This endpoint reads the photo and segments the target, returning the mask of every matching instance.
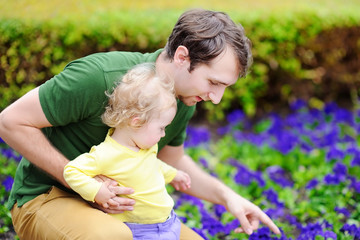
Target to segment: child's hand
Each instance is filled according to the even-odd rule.
[[[180,170],[178,170],[176,175],[175,177],[170,184],[178,191],[183,191],[191,187],[191,181],[190,176],[186,173]]]
[[[109,208],[109,205],[114,205],[118,204],[111,198],[113,198],[117,195],[113,192],[112,192],[109,185],[111,185],[111,182],[103,182],[100,189],[99,190],[95,197],[95,202],[104,208]]]
[[[134,190],[130,188],[124,187],[119,186],[116,181],[103,175],[98,175],[94,177],[97,181],[103,183],[99,191],[95,197],[95,202],[88,202],[91,206],[100,210],[106,213],[117,214],[122,213],[125,211],[132,211],[135,203],[133,199],[126,198],[124,195],[134,194]]]

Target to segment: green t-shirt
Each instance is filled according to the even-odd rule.
[[[152,53],[110,52],[93,54],[69,63],[62,72],[40,86],[39,93],[40,102],[46,117],[53,127],[44,128],[43,132],[54,146],[70,160],[85,152],[88,152],[93,145],[97,145],[105,139],[109,127],[102,123],[101,118],[108,100],[105,92],[113,89],[127,71],[135,65],[146,62],[155,62],[162,49]],[[39,195],[46,192],[54,185],[64,190],[70,191],[27,160],[23,158],[17,169],[13,186],[7,206],[10,210],[16,201],[19,207]],[[186,127],[195,110],[195,106],[189,107],[178,100],[178,108],[177,113],[173,121],[166,129],[166,135],[158,144],[159,150],[166,145],[179,146],[184,142],[186,135]]]

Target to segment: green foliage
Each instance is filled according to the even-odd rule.
[[[229,12],[234,21],[242,24],[253,44],[254,63],[248,76],[240,80],[225,92],[222,102],[217,107],[208,102],[199,106],[206,111],[209,120],[221,120],[229,110],[241,107],[249,115],[255,115],[259,109],[268,111],[272,109],[272,102],[267,100],[287,102],[295,98],[304,97],[298,90],[304,85],[309,90],[305,98],[313,99],[313,103],[320,104],[329,94],[326,88],[324,72],[328,73],[335,64],[340,64],[352,54],[352,59],[356,59],[360,51],[357,43],[350,38],[343,40],[352,42],[342,42],[341,35],[336,36],[338,30],[358,36],[360,19],[358,4],[351,8],[340,8],[337,12],[313,10],[309,8],[289,9],[271,11],[261,10]],[[68,62],[95,52],[119,50],[149,52],[164,47],[168,36],[176,20],[183,10],[177,9],[150,8],[138,10],[128,8],[124,11],[106,10],[75,14],[59,14],[56,18],[46,17],[46,9],[51,7],[51,3],[40,7],[44,17],[26,14],[23,16],[3,14],[0,21],[0,110],[29,90],[39,85],[61,71]],[[331,78],[332,82],[337,82],[356,100],[359,92],[354,87],[358,82],[359,68],[350,72],[338,71],[337,78]],[[343,46],[330,44],[326,42],[315,42],[320,34],[332,34],[334,44],[341,42]],[[319,58],[319,51],[329,53]],[[332,93],[332,97],[337,97]]]
[[[0,141],[0,182],[1,183],[0,188],[0,237],[1,239],[1,234],[4,234],[11,230],[12,224],[11,216],[9,210],[6,208],[5,203],[7,200],[9,196],[9,190],[5,188],[7,187],[9,188],[13,178],[14,177],[17,166],[17,162],[12,158],[11,159],[1,154],[2,153],[9,153],[13,151],[9,149],[6,144],[5,144]],[[4,182],[6,182],[6,178],[9,178],[8,183],[6,187],[4,185]]]

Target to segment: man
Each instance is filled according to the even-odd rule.
[[[240,196],[222,183],[204,172],[184,152],[185,129],[194,112],[196,103],[202,101],[211,101],[215,104],[219,103],[226,87],[235,84],[239,76],[244,77],[252,61],[250,42],[244,34],[243,28],[237,25],[224,13],[201,10],[190,10],[181,15],[173,30],[164,49],[151,53],[110,52],[94,54],[72,62],[59,74],[39,87],[31,91],[0,113],[0,137],[24,157],[19,165],[9,200],[8,206],[11,210],[15,230],[21,239],[132,239],[131,231],[123,223],[105,214],[132,210],[137,204],[132,200],[120,196],[132,193],[132,189],[114,186],[114,182],[100,175],[98,179],[119,195],[113,198],[117,204],[104,209],[94,203],[90,203],[93,207],[69,190],[63,176],[63,170],[68,161],[89,150],[91,146],[99,144],[105,137],[108,127],[101,122],[101,115],[107,102],[106,92],[111,92],[124,74],[135,65],[145,62],[155,62],[157,73],[173,80],[178,101],[178,111],[172,123],[166,129],[166,135],[159,143],[159,158],[169,164],[188,173],[192,180],[192,187],[184,192],[205,200],[222,205],[240,221],[241,226],[234,231],[250,234],[258,228],[260,221],[279,235],[279,230],[269,217],[256,206]],[[181,231],[181,239],[202,239],[193,231],[182,224]]]

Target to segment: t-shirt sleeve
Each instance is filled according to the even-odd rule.
[[[161,171],[163,174],[165,181],[166,184],[170,183],[173,180],[177,173],[177,169],[176,169],[173,167],[158,159]]]
[[[174,146],[179,146],[184,143],[185,140],[187,135],[186,132],[187,126],[195,111],[195,106],[187,106],[181,102],[178,102],[178,109],[175,117],[170,125],[166,127],[165,132],[165,137],[162,138],[158,144],[160,151],[165,145]]]
[[[93,178],[97,175],[101,174],[100,168],[97,163],[97,159],[96,152],[90,153],[85,153],[79,156],[75,159],[67,164],[64,168],[64,177],[66,181],[72,189],[76,192],[84,199],[88,201],[94,201],[95,197],[99,190],[102,184]]]
[[[182,128],[179,128],[179,133],[166,145],[175,146],[179,146],[184,143],[185,140],[187,135],[186,133],[186,129],[188,124],[187,123],[184,125],[180,127]]]
[[[63,71],[46,82],[40,87],[39,94],[40,102],[46,117],[53,126],[59,126],[68,124],[72,122],[77,122],[90,116],[96,112],[103,109],[102,107],[106,98],[105,92],[106,90],[106,84],[104,80],[104,74],[100,67],[95,62],[79,59],[68,64]]]

